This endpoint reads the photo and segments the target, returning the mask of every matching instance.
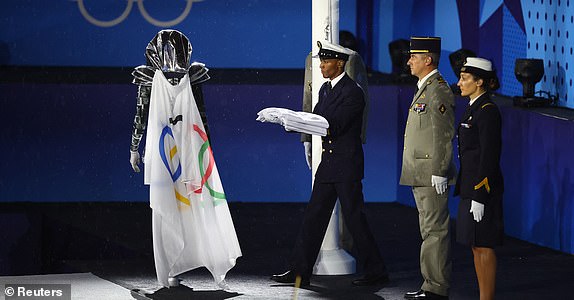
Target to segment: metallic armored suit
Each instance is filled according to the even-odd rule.
[[[153,77],[156,70],[161,70],[172,85],[177,85],[182,77],[188,72],[193,94],[202,119],[203,124],[208,135],[209,135],[206,113],[201,84],[209,79],[208,70],[203,63],[196,62],[190,63],[192,51],[192,47],[187,37],[179,31],[173,30],[161,30],[156,35],[148,44],[145,51],[146,61],[146,65],[141,65],[135,68],[132,74],[134,76],[133,83],[138,85],[138,91],[136,111],[134,119],[130,150],[132,154],[132,158],[137,155],[136,159],[139,163],[139,155],[138,151],[141,140],[146,128],[148,116]],[[139,171],[136,164],[134,170]]]
[[[146,65],[135,67],[133,84],[138,85],[137,106],[130,149],[130,162],[134,171],[139,172],[139,144],[147,127],[146,146],[147,162],[144,177],[144,184],[149,185],[152,214],[152,228],[154,259],[158,283],[165,287],[178,286],[180,281],[176,276],[199,267],[204,267],[211,272],[216,284],[223,288],[227,288],[225,277],[228,271],[235,266],[236,259],[241,256],[241,252],[217,168],[207,138],[203,133],[208,133],[203,99],[200,84],[209,79],[207,67],[200,63],[190,63],[192,48],[187,38],[180,32],[173,30],[161,30],[146,47]],[[167,150],[171,158],[176,157],[177,172],[172,173],[169,162],[164,161]],[[160,133],[166,130],[177,133],[165,142]],[[203,165],[209,167],[208,175],[201,174]],[[132,290],[132,296],[138,295],[148,298],[137,290]],[[209,157],[205,165],[201,160],[204,156]],[[169,120],[173,115],[175,122]]]

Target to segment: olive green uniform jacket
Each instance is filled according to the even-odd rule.
[[[400,180],[400,185],[415,186],[431,186],[431,176],[434,175],[448,178],[450,186],[455,183],[456,170],[453,161],[454,113],[454,96],[447,82],[442,78],[441,74],[437,72],[427,79],[415,94],[409,109],[405,131],[402,170]]]

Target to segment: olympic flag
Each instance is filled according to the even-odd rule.
[[[169,83],[162,72],[157,70],[153,79],[146,142],[144,183],[150,185],[150,205],[153,210],[153,236],[154,254],[157,278],[160,283],[167,287],[169,278],[202,266],[208,268],[219,287],[226,288],[225,275],[234,265],[241,252],[221,182],[211,149],[191,88],[187,73],[176,86]]]

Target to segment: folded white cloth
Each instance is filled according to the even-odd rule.
[[[326,135],[328,124],[326,128],[322,122],[317,125],[312,122],[304,122],[299,118],[294,118],[291,116],[284,116],[280,118],[286,130],[301,132],[305,132],[309,131],[313,133],[310,134],[322,135],[322,136]]]
[[[258,112],[257,121],[275,123],[284,126],[285,130],[315,135],[326,136],[329,125],[328,121],[323,117],[319,115],[306,112],[294,111],[285,108],[269,107],[271,108],[266,108]]]
[[[303,123],[309,125],[315,126],[321,128],[328,128],[329,124],[327,120],[323,117],[319,115],[311,113],[305,112],[299,112],[289,111],[291,112],[284,113],[281,118],[286,122],[295,123]]]
[[[328,131],[324,128],[319,128],[311,126],[296,126],[284,125],[285,130],[288,131],[292,131],[296,132],[309,134],[313,135],[326,136],[327,132]]]
[[[290,110],[282,108],[270,107],[271,108],[266,108],[258,112],[258,118],[255,120],[262,122],[267,122],[280,124],[282,125],[280,118],[283,114]]]

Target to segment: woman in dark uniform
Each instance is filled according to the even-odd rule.
[[[460,79],[457,84],[461,90],[461,95],[469,98],[470,102],[458,128],[458,134],[460,169],[454,195],[460,195],[461,200],[459,206],[458,212],[456,237],[458,242],[472,247],[475,269],[479,285],[480,299],[494,299],[496,268],[496,258],[494,247],[502,244],[504,234],[502,204],[503,186],[503,179],[500,168],[501,140],[501,116],[498,107],[490,100],[490,91],[495,90],[499,87],[498,79],[490,61],[485,59],[468,57],[465,65],[461,68]]]

